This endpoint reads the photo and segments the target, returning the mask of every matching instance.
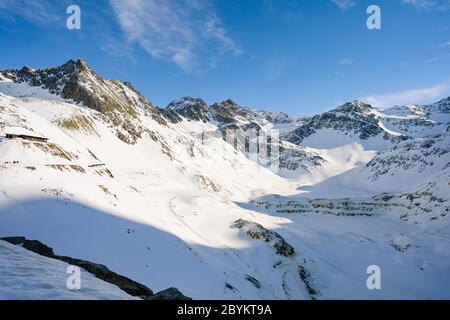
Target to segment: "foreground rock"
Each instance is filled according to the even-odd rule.
[[[189,299],[182,294],[176,288],[171,288],[156,294],[149,288],[135,281],[109,270],[106,266],[88,261],[65,256],[59,256],[54,254],[53,249],[37,240],[29,240],[24,237],[6,237],[0,239],[15,245],[19,245],[28,250],[49,258],[51,258],[65,262],[69,264],[79,266],[96,277],[104,281],[115,285],[132,296],[139,297],[144,299],[153,298],[148,300],[185,300]]]

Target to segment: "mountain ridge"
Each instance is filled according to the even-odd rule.
[[[7,70],[1,72],[4,78],[8,79],[16,83],[26,83],[34,87],[41,87],[46,90],[51,94],[59,96],[64,99],[68,99],[101,113],[109,121],[114,125],[121,127],[123,132],[120,134],[123,140],[129,143],[136,143],[137,139],[143,134],[143,130],[136,120],[142,114],[148,114],[156,121],[165,125],[165,121],[161,116],[155,107],[141,94],[132,87],[129,83],[125,83],[115,80],[105,80],[96,74],[82,59],[78,60],[70,60],[62,65],[54,68],[42,69],[35,70],[29,67],[24,67],[19,70]]]

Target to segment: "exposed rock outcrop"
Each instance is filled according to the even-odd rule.
[[[240,219],[235,221],[233,225],[235,227],[243,230],[246,234],[248,236],[253,239],[262,240],[267,243],[275,250],[276,254],[288,257],[294,255],[295,251],[293,247],[285,241],[285,240],[282,236],[275,232],[265,228],[261,225],[255,222]]]
[[[298,145],[302,143],[304,139],[314,134],[321,129],[331,129],[342,132],[346,134],[351,133],[356,135],[360,140],[366,140],[372,137],[380,136],[385,140],[394,140],[398,141],[407,138],[402,136],[394,136],[389,132],[384,130],[380,123],[380,119],[375,110],[372,106],[358,101],[353,101],[345,104],[335,109],[315,116],[305,121],[303,125],[285,136],[288,141]]]

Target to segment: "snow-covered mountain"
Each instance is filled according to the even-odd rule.
[[[446,132],[450,121],[449,99],[448,98],[434,104],[422,106],[413,105],[397,106],[383,111],[382,121],[385,127],[410,137],[419,138],[439,134]]]
[[[272,112],[240,106],[231,99],[210,105],[200,98],[186,97],[173,101],[165,108],[160,110],[165,117],[174,123],[178,123],[184,120],[191,122],[199,121],[212,123],[220,127],[231,125],[244,125],[255,124],[259,127],[269,129],[278,129],[284,132],[293,130],[304,122],[302,118],[297,119],[289,117],[287,114],[280,112]]]
[[[116,127],[118,136],[127,143],[134,143],[143,133],[143,129],[137,119],[140,115],[144,114],[161,123],[165,123],[154,106],[128,83],[110,80],[105,80],[97,75],[83,60],[71,61],[55,68],[36,70],[26,66],[19,70],[8,70],[3,72],[3,77],[17,83],[42,88],[52,95],[81,104],[100,112],[104,119]],[[25,91],[22,95],[27,96]]]
[[[55,253],[96,262],[157,292],[173,286],[191,298],[249,299],[406,298],[450,298],[450,267],[449,232],[449,145],[448,98],[429,106],[402,106],[382,111],[361,102],[352,102],[311,118],[294,119],[284,114],[245,108],[230,100],[209,105],[201,99],[183,98],[170,103],[167,108],[157,108],[128,83],[103,79],[79,59],[51,69],[35,70],[28,67],[0,72],[0,237],[22,236],[41,241],[54,249]],[[245,148],[252,141],[241,138],[248,128],[268,134],[274,129],[280,129],[279,171],[251,158]],[[383,291],[369,291],[366,286],[366,268],[375,263],[383,270]],[[230,142],[221,135],[227,129],[234,129],[236,139]],[[14,297],[14,290],[1,290],[2,297]],[[272,153],[274,143],[271,139],[268,150]]]
[[[356,141],[368,148],[376,150],[381,150],[393,142],[396,142],[404,138],[401,134],[385,128],[381,120],[382,114],[372,106],[359,101],[354,101],[345,104],[333,110],[320,114],[309,119],[300,127],[286,135],[287,140],[293,143],[311,146],[318,148],[332,148],[339,147],[348,143],[352,143]]]
[[[254,130],[256,134],[263,132],[269,137],[273,129],[278,130],[280,133],[289,131],[299,126],[303,123],[303,119],[294,119],[283,113],[271,112],[243,107],[230,99],[222,102],[209,105],[203,100],[199,98],[184,97],[180,99],[173,101],[164,109],[159,109],[161,113],[168,121],[183,127],[189,128],[193,132],[204,135],[221,136],[225,137],[228,129],[238,132],[231,133],[239,140],[241,145],[247,144],[244,140],[245,134],[248,130]],[[278,146],[280,154],[280,158],[279,165],[281,169],[280,173],[285,176],[291,176],[314,170],[326,161],[319,155],[301,146],[294,145],[286,141],[280,141]],[[260,159],[259,163],[269,162],[266,159]],[[259,158],[268,158],[262,156]]]

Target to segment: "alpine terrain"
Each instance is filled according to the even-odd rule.
[[[312,117],[293,118],[285,114],[244,107],[232,100],[208,104],[200,98],[183,97],[163,108],[155,106],[129,83],[103,79],[82,60],[71,60],[60,66],[38,70],[28,67],[0,72],[0,239],[0,288],[0,299],[62,299],[137,299],[146,296],[122,283],[128,281],[152,295],[170,288],[179,295],[164,294],[162,298],[229,299],[450,299],[450,97],[429,105],[403,105],[381,110],[360,101],[352,101]],[[81,291],[66,288],[67,267],[77,263],[82,266]],[[13,237],[36,241],[54,251],[47,255],[10,243]],[[369,266],[378,266],[381,272],[381,289],[369,290],[367,283]],[[115,283],[105,272],[119,279]]]

